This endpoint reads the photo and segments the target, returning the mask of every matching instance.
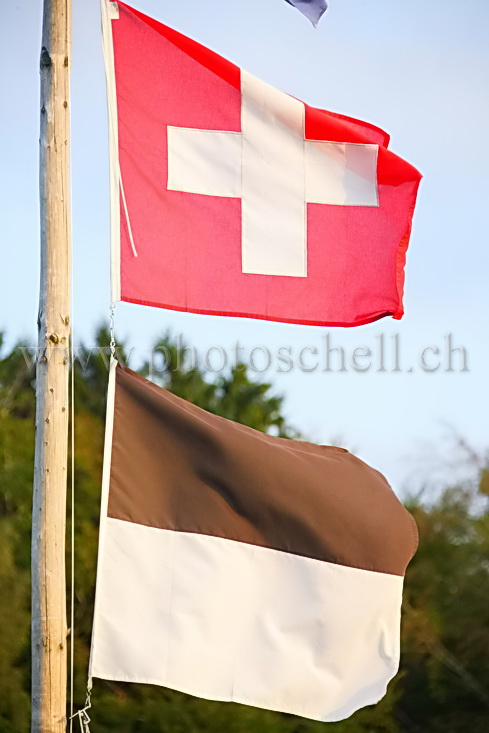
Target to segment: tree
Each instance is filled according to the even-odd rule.
[[[400,675],[389,685],[388,694],[378,705],[361,710],[348,720],[326,726],[333,733],[400,733],[412,731],[481,733],[487,729],[489,677],[489,506],[488,490],[489,462],[482,456],[474,466],[471,480],[450,486],[429,502],[418,496],[407,501],[420,529],[420,548],[408,570],[405,588]],[[27,733],[29,725],[29,603],[30,523],[34,430],[33,354],[19,345],[6,354],[0,351],[0,619],[0,733]],[[79,350],[75,374],[75,551],[76,573],[75,638],[75,706],[82,707],[84,702],[94,598],[107,372],[110,350],[107,330],[98,330],[95,348]],[[93,729],[99,733],[315,733],[324,732],[324,724],[234,704],[211,702],[150,685],[128,685],[96,680],[93,696]],[[274,394],[271,385],[252,381],[242,364],[214,379],[195,366],[184,363],[183,347],[166,334],[155,346],[166,357],[157,374],[158,381],[176,394],[212,412],[262,430],[293,438],[297,434],[283,418],[281,397]],[[117,349],[121,360],[127,360],[127,352],[121,344]],[[148,374],[153,365],[146,363],[142,371]]]
[[[35,406],[29,366],[18,347],[5,355],[0,351],[0,616],[2,627],[0,653],[0,732],[5,733],[15,733],[29,729],[29,716],[30,576],[29,572],[30,554],[30,509],[34,452],[34,414]],[[0,349],[3,345],[3,337],[0,333]]]
[[[483,498],[474,482],[445,489],[433,505],[426,506],[414,501],[407,503],[416,520],[420,533],[420,547],[408,570],[404,598],[403,661],[404,693],[399,705],[400,712],[420,730],[478,733],[487,730],[489,711],[489,502]],[[478,478],[484,478],[486,469],[478,470]]]

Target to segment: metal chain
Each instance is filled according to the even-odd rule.
[[[78,711],[69,718],[71,719],[78,718],[80,726],[81,733],[90,733],[89,725],[91,721],[87,711],[91,709],[91,701],[92,681],[90,677],[87,684],[87,693],[84,708]]]
[[[110,326],[109,324],[110,332],[110,350],[112,358],[116,359],[115,345],[116,347],[115,336],[115,310],[116,306],[115,303],[111,303],[110,310]]]

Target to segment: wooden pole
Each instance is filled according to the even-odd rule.
[[[68,393],[69,359],[71,243],[69,161],[69,79],[71,51],[71,0],[44,0],[42,42],[40,62],[41,88],[40,141],[40,193],[41,265],[37,372],[36,381],[36,428],[32,536],[32,702],[31,733],[60,733],[66,730],[67,646],[65,550],[68,425],[69,408]]]

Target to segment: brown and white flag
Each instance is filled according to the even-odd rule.
[[[345,719],[356,710],[379,700],[398,668],[401,599],[404,572],[417,547],[417,527],[381,475],[344,449],[272,437],[203,411],[131,371],[112,364],[109,385],[97,586],[90,669],[90,677],[157,684],[205,698],[242,703],[325,721]]]

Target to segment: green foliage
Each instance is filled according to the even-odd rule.
[[[29,596],[30,590],[29,573],[16,565],[14,557],[19,537],[15,535],[15,530],[6,518],[1,518],[0,523],[0,615],[3,632],[1,636],[0,661],[0,730],[4,733],[16,733],[29,730],[29,689],[28,668],[29,614]]]
[[[426,711],[430,710],[430,731],[457,733],[486,731],[489,718],[489,513],[486,501],[474,511],[474,491],[459,485],[447,489],[433,507],[429,508],[417,505],[410,506],[420,530],[420,547],[408,569],[404,599],[404,661],[406,696],[402,706],[407,716],[422,727],[426,718]]]
[[[5,733],[18,733],[29,729],[29,717],[30,570],[30,508],[33,464],[34,416],[35,406],[29,367],[18,348],[0,359],[0,706],[0,732]]]
[[[92,733],[318,733],[326,729],[334,733],[400,733],[412,731],[455,733],[485,733],[489,716],[489,553],[488,466],[484,461],[475,467],[473,484],[449,487],[429,506],[416,499],[408,502],[420,529],[420,549],[410,565],[406,579],[402,633],[402,667],[380,704],[361,710],[346,721],[329,725],[234,704],[211,702],[149,685],[130,685],[96,680],[93,695]],[[17,347],[0,359],[0,733],[26,733],[29,728],[29,685],[30,523],[35,407],[30,353]],[[81,351],[75,373],[75,477],[76,491],[75,554],[76,588],[75,642],[75,706],[83,706],[92,618],[97,547],[109,333],[102,328],[97,335],[95,348]],[[214,380],[190,364],[185,364],[182,344],[177,346],[167,334],[156,346],[165,358],[157,373],[158,381],[174,393],[214,413],[264,431],[295,438],[295,432],[283,418],[281,398],[273,394],[271,386],[251,380],[242,364]],[[147,363],[142,371],[155,377],[155,365]],[[119,345],[119,357],[125,361],[125,349]]]

